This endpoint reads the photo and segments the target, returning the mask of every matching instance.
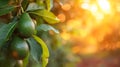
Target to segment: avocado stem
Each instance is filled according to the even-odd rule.
[[[21,5],[21,10],[23,14],[25,12],[22,6]]]

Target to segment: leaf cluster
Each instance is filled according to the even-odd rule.
[[[51,10],[53,6],[53,0],[0,0],[0,54],[0,66],[5,64],[6,63],[9,65],[7,66],[2,66],[5,67],[14,67],[15,63],[17,63],[17,60],[11,59],[8,54],[9,54],[9,50],[6,48],[9,48],[10,43],[14,35],[18,35],[17,29],[20,17],[24,12],[28,13],[30,17],[36,25],[36,28],[37,34],[35,34],[28,38],[24,38],[22,39],[26,40],[29,45],[30,49],[30,51],[29,56],[28,56],[24,59],[23,60],[23,67],[35,67],[34,64],[37,67],[39,66],[46,67],[47,63],[48,63],[49,55],[49,50],[46,43],[37,35],[41,33],[41,31],[47,31],[51,30],[55,32],[55,33],[59,33],[59,31],[54,28],[51,24],[55,24],[59,22],[59,20],[51,11]],[[6,62],[7,60],[8,57],[10,60],[11,61]],[[3,62],[3,63],[1,62],[2,60]]]

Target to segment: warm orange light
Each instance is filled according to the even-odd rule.
[[[62,32],[61,35],[61,37],[65,40],[69,40],[70,38],[70,34],[66,32]]]
[[[74,46],[73,48],[72,46],[72,52],[76,54],[80,52],[81,50],[82,49],[78,46]]]
[[[120,12],[120,5],[118,4],[116,8],[112,8],[114,7],[114,6],[111,0],[92,0],[94,1],[90,0],[79,0],[80,2],[80,4],[77,3],[78,6],[82,8],[84,12],[83,11],[83,16],[82,14],[82,10],[80,10],[78,9],[81,15],[77,17],[78,16],[76,16],[73,18],[68,20],[67,18],[66,22],[66,25],[64,29],[66,29],[66,31],[63,31],[61,34],[62,38],[65,40],[72,40],[70,41],[74,40],[75,42],[78,41],[80,42],[80,44],[76,44],[80,46],[76,46],[72,47],[73,54],[74,53],[86,54],[90,54],[94,53],[99,52],[99,49],[104,50],[104,49],[108,49],[115,50],[116,48],[120,48],[120,43],[119,43],[116,45],[115,43],[113,48],[113,46],[109,46],[112,44],[107,43],[106,45],[105,43],[101,44],[102,41],[104,41],[105,36],[110,35],[108,34],[114,33],[113,31],[117,29],[118,27],[119,29],[119,23],[120,25],[119,20],[120,22],[119,18],[119,14],[115,14],[115,11],[116,10],[116,11]],[[62,6],[62,9],[65,10],[69,10],[71,8],[68,3],[68,5],[66,5]],[[63,19],[61,20],[64,21],[65,17],[64,18],[64,14],[59,14],[58,17]],[[105,45],[103,46],[102,47],[101,49],[101,46],[102,45]],[[72,13],[74,14],[76,15],[76,13]],[[74,4],[75,5],[76,7],[76,4]],[[115,9],[114,11],[113,9],[114,9]],[[67,15],[65,16],[67,17]],[[74,45],[76,45],[75,43]],[[77,10],[76,11],[77,13]]]
[[[120,4],[117,4],[116,9],[119,13],[120,11]]]
[[[65,14],[61,13],[60,14],[59,13],[57,17],[60,19],[61,22],[63,22],[67,19],[66,18]]]
[[[70,10],[71,6],[71,5],[66,3],[66,5],[65,3],[62,7],[62,9],[66,11]]]
[[[88,45],[83,51],[83,54],[92,54],[97,52],[97,47],[92,45]]]
[[[96,21],[100,21],[104,19],[104,15],[107,14],[111,14],[112,12],[111,13],[112,9],[111,11],[111,5],[109,1],[107,0],[95,0],[97,1],[90,3],[92,2],[87,1],[89,2],[84,2],[81,4],[81,8],[85,9],[86,10],[90,11],[96,20]]]

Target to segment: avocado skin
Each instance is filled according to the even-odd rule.
[[[10,51],[11,58],[12,56],[14,59],[21,60],[27,57],[29,53],[29,47],[26,41],[16,36],[15,36],[12,41],[10,45],[10,49],[9,47]],[[14,54],[15,53],[17,54]]]
[[[34,34],[36,34],[35,27],[35,25],[28,13],[23,13],[20,17],[17,28],[17,32],[18,31],[20,36],[23,37],[27,37],[25,38],[30,37]]]

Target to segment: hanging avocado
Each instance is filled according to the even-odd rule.
[[[15,36],[12,41],[9,48],[10,50],[10,54],[13,58],[18,60],[22,60],[28,56],[29,52],[29,47],[26,41],[16,36]]]
[[[36,33],[35,28],[35,24],[34,23],[30,17],[28,13],[23,13],[20,17],[19,23],[18,24],[18,28],[17,29],[20,35],[20,36],[25,37],[29,37],[34,34]]]

